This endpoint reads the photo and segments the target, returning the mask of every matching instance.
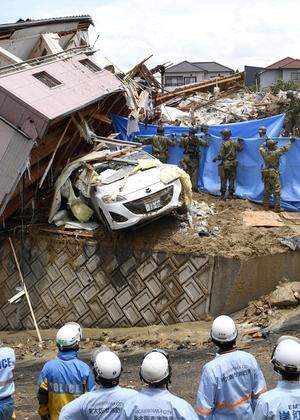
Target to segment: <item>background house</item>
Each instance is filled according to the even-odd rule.
[[[230,68],[220,64],[216,62],[192,62],[184,61],[167,68],[163,77],[163,83],[167,90],[171,90],[175,89],[180,86],[196,83],[212,78],[229,75],[235,72]]]
[[[289,57],[287,57],[279,61],[278,61],[267,67],[261,72],[259,76],[260,82],[260,87],[261,89],[269,87],[274,84],[279,80],[288,81],[293,81],[300,84],[300,60]]]

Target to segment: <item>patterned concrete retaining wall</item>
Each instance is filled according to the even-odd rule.
[[[85,327],[106,327],[139,326],[163,323],[168,324],[178,322],[199,320],[209,309],[213,260],[208,257],[195,256],[143,251],[136,252],[129,249],[116,250],[103,243],[92,241],[79,242],[69,239],[65,241],[57,240],[54,235],[41,237],[38,241],[27,241],[24,248],[22,265],[25,279],[32,301],[37,320],[42,329],[60,325],[69,320],[77,320]],[[33,327],[26,301],[11,305],[6,300],[16,293],[16,288],[20,283],[8,244],[1,244],[0,286],[2,291],[0,298],[0,329],[16,329]]]
[[[37,235],[29,237],[23,249],[22,265],[26,283],[31,297],[37,320],[41,328],[49,328],[59,326],[67,321],[76,320],[86,327],[108,327],[141,326],[155,324],[169,324],[180,322],[199,320],[208,312],[212,314],[231,313],[246,306],[250,300],[269,292],[284,278],[300,281],[300,252],[289,252],[241,260],[217,256],[213,257],[141,250],[132,249],[130,244],[121,248],[114,247],[107,239],[98,241],[66,239],[54,234],[45,235]],[[12,305],[6,301],[16,293],[16,287],[21,285],[7,240],[0,245],[0,329],[14,329],[33,328],[27,304],[24,298],[22,302]],[[14,240],[17,249],[19,244]]]

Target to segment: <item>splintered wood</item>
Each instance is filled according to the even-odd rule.
[[[280,227],[284,226],[284,224],[281,219],[280,215],[274,212],[270,211],[257,211],[247,210],[242,213],[242,215],[243,223],[248,227]]]

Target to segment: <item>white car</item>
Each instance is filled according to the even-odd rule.
[[[95,211],[102,222],[112,230],[116,230],[128,228],[138,224],[142,224],[169,213],[182,205],[179,199],[181,191],[181,183],[178,178],[166,185],[160,179],[160,173],[163,165],[155,158],[141,149],[122,157],[114,158],[93,165],[94,169],[100,176],[100,180],[91,193],[91,200]],[[152,159],[158,162],[158,166],[134,173],[132,171],[142,159]]]

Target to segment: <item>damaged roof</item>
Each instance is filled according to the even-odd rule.
[[[28,28],[36,26],[45,25],[56,23],[75,23],[77,22],[81,24],[85,24],[87,28],[91,25],[94,25],[91,15],[81,15],[79,16],[72,16],[62,17],[43,19],[36,19],[38,20],[30,19],[20,19],[14,23],[6,23],[0,25],[0,34],[5,33],[12,31]]]
[[[26,168],[30,153],[35,142],[27,136],[27,135],[4,119],[5,118],[0,117],[0,136],[1,140],[0,145],[0,214],[1,216],[7,204],[15,190],[18,183]]]

